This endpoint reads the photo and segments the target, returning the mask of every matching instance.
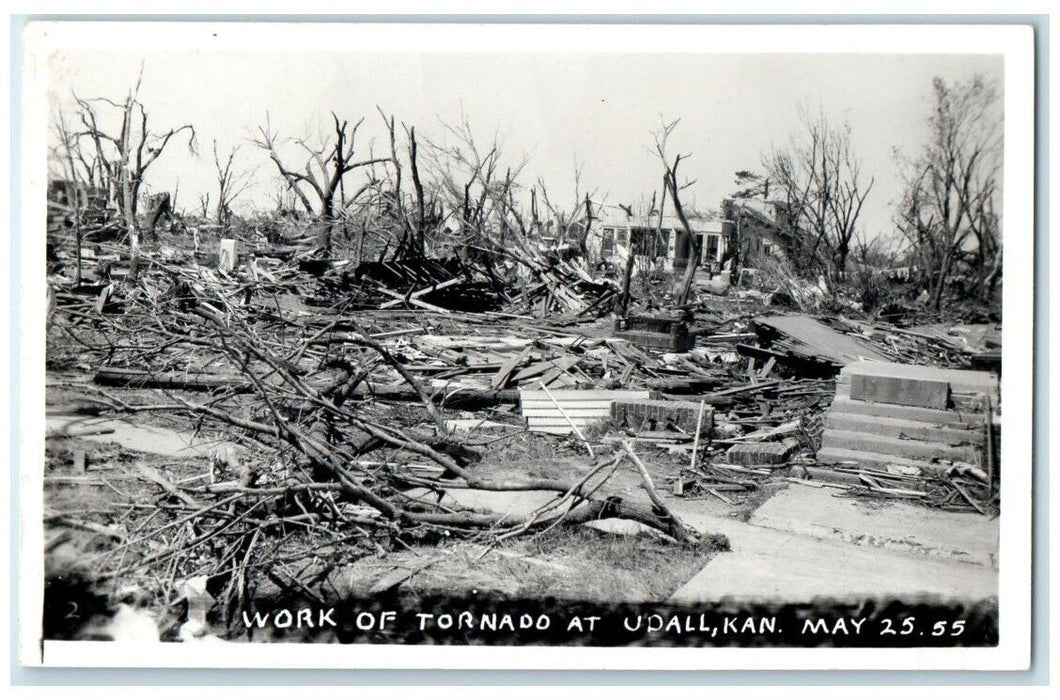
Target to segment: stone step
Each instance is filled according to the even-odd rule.
[[[853,400],[849,398],[849,393],[845,396],[838,390],[830,409],[830,413],[837,414],[862,415],[922,422],[936,425],[959,426],[963,425],[980,426],[984,420],[982,412],[965,412],[951,409],[941,410]]]
[[[904,437],[913,439],[947,444],[966,443],[981,445],[985,443],[985,429],[980,425],[954,426],[897,418],[829,412],[826,417],[826,429],[831,429],[850,432],[857,432],[896,438]]]
[[[847,449],[827,447],[818,451],[816,457],[817,463],[826,464],[855,463],[860,466],[886,470],[887,465],[896,465],[919,468],[926,476],[939,475],[947,469],[948,465],[937,464],[926,461],[897,457],[885,454]]]
[[[920,378],[878,376],[862,374],[852,374],[850,378],[850,399],[863,400],[907,406],[913,406],[944,410],[950,406],[950,384],[944,381]]]
[[[837,430],[826,430],[822,439],[822,448],[835,448],[877,453],[918,460],[930,460],[934,458],[963,461],[979,465],[982,460],[980,449],[973,445],[952,445],[943,443],[883,436],[866,433]]]
[[[998,376],[988,372],[952,369],[886,362],[860,361],[846,365],[841,371],[837,381],[842,384],[848,383],[851,376],[858,375],[899,379],[917,379],[947,382],[953,392],[964,393],[974,392],[988,394],[996,406],[999,396]]]

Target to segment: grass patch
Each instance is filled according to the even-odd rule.
[[[386,571],[401,566],[417,572],[401,586],[405,592],[417,594],[489,594],[503,597],[536,599],[550,597],[565,600],[605,602],[663,602],[707,564],[714,552],[709,543],[696,548],[682,547],[651,533],[615,533],[584,526],[556,528],[537,537],[528,537],[501,547],[488,549],[482,544],[459,542],[439,547],[424,547],[404,552],[395,552],[383,559],[371,558],[359,562],[342,573],[347,583],[363,590]]]

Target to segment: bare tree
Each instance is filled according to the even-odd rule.
[[[222,158],[219,153],[216,138],[213,143],[213,161],[218,187],[218,195],[216,203],[216,222],[223,229],[227,228],[230,222],[232,203],[252,184],[253,172],[237,171],[232,167],[240,146],[233,146],[226,157]],[[209,195],[204,204],[208,204]]]
[[[689,157],[689,154],[675,156],[671,165],[667,153],[667,142],[670,136],[679,123],[679,119],[665,124],[654,134],[656,150],[664,166],[663,189],[674,206],[675,212],[689,242],[690,251],[682,279],[675,298],[675,306],[682,306],[687,303],[691,290],[694,277],[701,255],[701,246],[688,221],[680,196],[681,191],[692,186],[695,181],[689,181],[679,185],[677,173],[681,161]],[[659,217],[662,221],[662,204]]]
[[[69,200],[64,205],[68,207],[65,218],[72,224],[75,238],[75,285],[80,286],[82,282],[82,259],[81,255],[83,236],[82,216],[88,204],[88,192],[93,186],[94,167],[86,162],[76,133],[72,132],[66,121],[65,115],[60,110],[53,120],[58,143],[50,151],[50,164],[59,172],[58,177],[67,183]],[[49,201],[49,208],[58,203]]]
[[[307,212],[318,217],[321,224],[318,240],[322,255],[330,257],[333,228],[337,219],[336,214],[341,205],[340,191],[343,186],[344,178],[352,171],[378,163],[388,162],[390,158],[376,158],[369,154],[368,158],[359,160],[354,157],[357,131],[363,123],[363,118],[351,126],[332,112],[333,134],[318,143],[311,143],[307,138],[293,139],[306,157],[305,163],[300,170],[286,165],[280,151],[282,143],[268,119],[264,127],[259,127],[259,138],[252,140],[254,144],[267,152],[287,186],[296,196]]]
[[[896,225],[910,245],[917,262],[921,282],[934,309],[941,308],[945,291],[962,265],[968,269],[979,292],[987,299],[993,294],[1000,274],[1002,253],[1000,220],[997,214],[1002,168],[1002,131],[995,87],[978,76],[969,81],[948,84],[939,77],[933,81],[935,104],[929,120],[931,139],[916,158],[897,156],[904,175],[905,184],[895,217]]]
[[[90,172],[97,172],[102,184],[110,188],[127,229],[131,254],[131,276],[135,279],[140,253],[140,230],[137,220],[140,193],[146,172],[159,158],[173,137],[187,131],[189,151],[195,153],[195,131],[193,125],[188,124],[159,133],[152,133],[148,126],[148,114],[139,97],[143,71],[122,103],[105,98],[84,99],[74,95],[78,108],[78,117],[84,129],[76,133],[80,153],[81,140],[88,139],[92,156],[82,161]],[[119,110],[121,117],[120,129],[115,133],[102,124],[104,116],[101,112],[108,107]]]
[[[207,219],[209,210],[210,200],[211,197],[209,192],[199,194],[199,209],[200,207],[199,215],[204,222]]]
[[[599,220],[594,205],[596,189],[582,191],[582,166],[575,162],[573,180],[573,200],[569,206],[565,207],[551,199],[548,194],[548,190],[543,180],[539,178],[533,192],[533,201],[535,209],[539,191],[541,201],[555,228],[556,243],[572,246],[591,269],[594,264],[591,260],[591,252],[589,241],[593,222]]]
[[[874,184],[874,178],[864,185],[859,161],[851,146],[850,129],[847,124],[833,125],[823,113],[813,117],[804,107],[801,111],[801,131],[793,136],[787,149],[774,149],[765,159],[768,180],[784,197],[791,227],[792,245],[797,265],[813,264],[823,251],[828,272],[843,277],[862,208]]]
[[[443,219],[454,222],[457,228],[455,246],[462,249],[467,257],[478,258],[481,250],[496,246],[503,247],[506,237],[527,231],[527,227],[515,204],[518,177],[527,163],[525,158],[513,166],[503,166],[502,143],[497,136],[484,148],[476,138],[466,117],[457,125],[443,123],[443,129],[449,136],[450,144],[424,138],[425,169],[430,173],[431,183]],[[532,203],[532,224],[537,222],[537,206]]]
[[[404,169],[399,151],[399,140],[395,116],[384,113],[382,109],[376,108],[382,117],[388,134],[391,158],[387,165],[387,177],[379,182],[379,198],[386,204],[386,208],[397,221],[401,231],[400,239],[395,249],[395,257],[423,257],[426,253],[426,241],[427,229],[434,227],[438,224],[433,199],[429,208],[420,170],[419,146],[414,128],[402,122],[401,126],[406,142],[406,150],[412,187],[411,197],[407,202],[404,190]]]

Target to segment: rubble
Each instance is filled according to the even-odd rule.
[[[732,446],[726,453],[726,459],[735,464],[743,466],[752,466],[786,464],[796,445],[783,442],[768,442],[766,443],[740,443]]]

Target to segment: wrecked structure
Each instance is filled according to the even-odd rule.
[[[592,245],[602,259],[621,269],[630,254],[661,260],[666,271],[680,271],[686,268],[694,245],[676,215],[666,214],[660,217],[657,213],[635,216],[620,208],[609,208],[605,216],[597,223]],[[705,269],[718,268],[728,256],[732,243],[733,229],[729,222],[711,217],[690,215],[688,219],[700,253],[699,265]]]
[[[723,199],[721,207],[722,216],[730,225],[738,248],[740,259],[746,263],[768,257],[787,259],[797,242],[795,237],[801,235],[785,202],[761,198],[744,197]]]

